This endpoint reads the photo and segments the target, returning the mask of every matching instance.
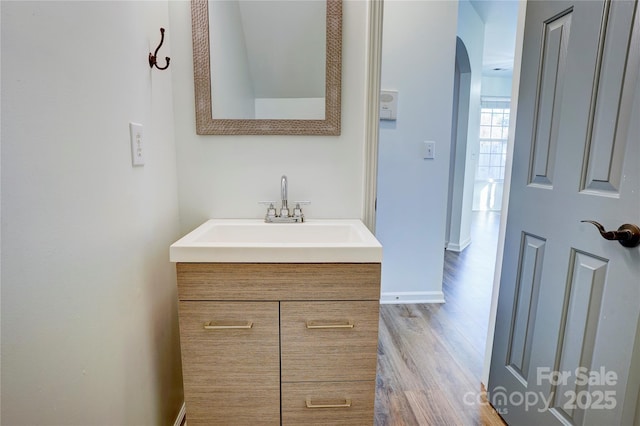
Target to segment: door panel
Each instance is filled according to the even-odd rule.
[[[607,266],[607,261],[585,253],[574,251],[571,256],[573,260],[570,267],[561,325],[561,335],[558,346],[555,365],[552,371],[565,371],[574,372],[578,367],[591,365],[597,328],[599,323],[599,315],[606,278]],[[574,424],[580,424],[584,410],[571,408],[575,405],[571,400],[574,395],[580,395],[585,388],[574,374],[552,387],[554,398],[551,408]]]
[[[615,137],[618,130],[624,131],[628,126],[629,113],[620,110],[626,59],[629,53],[634,6],[632,2],[606,3],[605,16],[609,19],[601,37],[598,54],[599,62],[597,68],[598,77],[594,81],[595,86],[592,90],[595,96],[589,126],[589,137],[586,152],[586,172],[581,189],[617,194],[620,187],[622,171],[622,156],[625,150],[626,136]],[[612,116],[618,116],[623,120],[611,120]]]
[[[514,305],[515,310],[512,321],[511,339],[508,354],[508,365],[514,370],[514,374],[518,374],[521,381],[525,386],[529,376],[529,366],[531,351],[531,343],[537,310],[541,269],[544,256],[544,249],[545,241],[532,235],[524,234],[519,263],[517,287],[515,292]]]
[[[567,47],[569,38],[573,12],[570,8],[543,23],[543,34],[540,69],[537,85],[537,102],[534,120],[535,132],[534,136],[530,183],[545,185],[552,185],[554,167],[556,156],[558,122],[560,114],[562,94],[566,70]]]
[[[640,223],[640,84],[638,78],[640,43],[638,1],[557,1],[529,1],[527,7],[509,210],[489,384],[489,399],[509,424],[557,424],[596,425],[634,424],[640,385],[640,329],[640,247],[630,248],[602,239],[596,229],[580,220],[595,219],[614,229],[624,223]]]

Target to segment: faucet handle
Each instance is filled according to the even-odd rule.
[[[276,210],[275,205],[276,201],[259,201],[258,204],[268,205],[266,217],[269,218],[275,218],[276,216]]]
[[[303,217],[301,206],[302,205],[308,205],[312,203],[309,201],[294,201],[295,206],[293,212],[293,217]]]

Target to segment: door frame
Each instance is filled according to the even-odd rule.
[[[383,0],[372,0],[368,1],[367,42],[366,102],[365,125],[364,191],[363,201],[362,220],[371,231],[375,233],[378,162],[379,124],[379,99],[381,80],[382,37],[383,21]],[[481,382],[486,384],[488,380],[493,341],[501,274],[511,179],[511,172],[518,98],[521,63],[527,0],[520,0],[519,3],[512,85],[511,104],[511,112],[505,171],[504,188],[502,204],[503,208],[501,213],[495,269],[485,354]]]
[[[381,81],[382,41],[383,19],[383,0],[369,0],[368,5],[367,36],[367,55],[366,90],[365,134],[364,183],[363,203],[361,216],[364,224],[375,234],[376,218],[377,185],[378,165],[379,125],[379,101]]]

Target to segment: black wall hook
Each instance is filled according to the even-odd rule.
[[[155,67],[160,70],[164,70],[168,68],[169,67],[170,59],[169,57],[165,57],[166,61],[166,65],[163,67],[158,66],[157,59],[157,55],[159,50],[163,44],[164,40],[164,34],[165,30],[164,28],[160,28],[161,36],[161,40],[157,48],[156,48],[154,53],[149,53],[149,64],[152,69],[155,65]]]

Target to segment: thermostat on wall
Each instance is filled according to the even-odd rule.
[[[397,107],[398,91],[381,91],[380,96],[380,120],[396,120],[397,114]]]

